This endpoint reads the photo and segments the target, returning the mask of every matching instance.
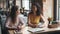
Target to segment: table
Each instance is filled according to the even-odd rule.
[[[60,27],[54,28],[50,28],[52,29],[48,28],[44,28],[45,30],[44,31],[36,32],[32,33],[34,32],[29,32],[28,29],[28,27],[26,27],[21,30],[22,32],[22,34],[35,34],[46,33],[51,32],[60,31]],[[13,30],[9,30],[9,33],[11,34],[15,34],[13,32],[15,31]]]
[[[28,27],[23,28],[20,32],[22,32],[22,34],[32,34],[26,30],[28,30]],[[14,30],[8,30],[10,34],[14,34]]]

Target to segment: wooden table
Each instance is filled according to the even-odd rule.
[[[32,34],[26,30],[28,30],[28,27],[23,28],[20,32],[22,32],[22,34]],[[8,30],[10,34],[14,34],[14,30]]]
[[[28,27],[26,27],[21,30],[22,34],[37,34],[44,33],[44,34],[49,32],[53,32],[60,31],[60,27],[56,28],[43,28],[46,30],[38,32],[33,32],[35,33],[27,31],[28,29]],[[14,34],[14,30],[8,30],[10,34]]]

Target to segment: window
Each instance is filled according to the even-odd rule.
[[[60,0],[57,0],[57,20],[60,20]]]
[[[19,0],[17,0],[16,3],[17,7],[18,5],[20,10],[21,7],[21,1]]]
[[[4,0],[0,0],[0,8],[1,8],[5,9],[6,7],[6,1]]]
[[[30,9],[29,6],[29,0],[22,0],[22,7],[26,8],[25,9],[25,10],[29,10]]]

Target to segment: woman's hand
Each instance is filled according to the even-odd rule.
[[[16,28],[20,30],[22,29],[26,26],[23,25],[21,25]]]
[[[17,29],[20,30],[21,30],[21,26],[17,26]]]
[[[31,24],[31,23],[28,25],[34,28],[35,28],[39,25],[35,24]]]
[[[44,22],[44,26],[43,24],[42,27],[48,27],[48,18],[47,20],[46,16],[40,15]]]

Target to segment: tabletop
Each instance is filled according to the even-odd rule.
[[[33,34],[38,33],[50,32],[56,31],[60,31],[60,27],[54,28],[39,28],[44,30],[40,31],[42,30],[36,32],[28,31],[36,28],[32,28],[27,27],[23,28],[20,32],[22,32],[22,34],[31,34],[35,33]],[[14,31],[16,30],[8,30],[10,34],[14,34],[15,32]],[[37,29],[38,29],[38,28],[37,27]]]

